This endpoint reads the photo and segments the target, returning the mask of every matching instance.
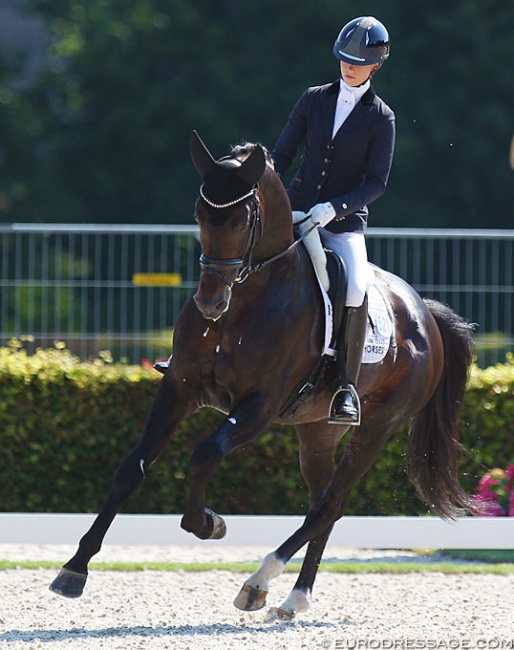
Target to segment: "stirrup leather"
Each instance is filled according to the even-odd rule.
[[[359,396],[353,384],[348,384],[348,387],[340,388],[334,394],[330,403],[328,419],[328,423],[333,424],[355,426],[360,426],[361,422],[361,409]],[[334,409],[334,403],[339,394],[344,391],[348,391],[352,394],[353,402],[357,405],[358,415],[357,420],[346,420],[343,418],[332,417],[333,407]]]

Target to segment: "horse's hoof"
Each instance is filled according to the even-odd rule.
[[[234,600],[234,606],[243,611],[256,611],[262,609],[266,604],[267,591],[259,589],[247,584],[244,584],[240,592]]]
[[[222,517],[208,508],[205,508],[205,513],[206,517],[212,524],[212,531],[207,539],[221,539],[225,537],[227,530],[226,525]]]
[[[286,621],[295,619],[296,612],[291,611],[285,609],[281,607],[277,608],[272,606],[268,611],[266,617],[266,622],[273,622],[277,620]]]
[[[292,620],[296,617],[296,612],[279,607],[280,608],[276,608],[276,615],[278,619],[283,620]]]
[[[60,572],[49,588],[53,592],[62,596],[70,598],[77,598],[81,596],[87,579],[87,574],[77,573],[63,567]]]

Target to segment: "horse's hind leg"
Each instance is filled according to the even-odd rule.
[[[284,602],[277,608],[271,608],[270,613],[275,614],[278,618],[288,620],[292,619],[299,613],[306,612],[310,605],[312,590],[323,553],[332,530],[332,525],[315,538],[309,542],[306,553],[299,576],[292,590]]]
[[[302,474],[308,486],[312,504],[329,483],[334,471],[334,461],[335,451],[345,429],[319,422],[314,424],[297,426],[297,431],[300,442],[300,463]],[[309,543],[300,574],[292,591],[284,603],[275,611],[280,618],[293,618],[295,614],[308,609],[313,585],[322,555],[331,531],[331,527],[324,531]],[[280,575],[289,558],[274,552],[265,557],[261,566],[245,583],[241,591],[234,601],[235,606],[246,611],[258,609],[264,606],[270,580]]]
[[[162,380],[143,434],[138,442],[119,467],[114,477],[109,495],[93,524],[80,541],[76,554],[64,566],[49,588],[56,593],[71,598],[80,597],[87,579],[88,564],[92,556],[99,552],[106,533],[124,501],[131,495],[144,478],[146,469],[160,455],[174,431],[179,421],[185,417],[185,408],[170,410],[170,380]]]
[[[291,619],[296,613],[307,609],[312,588],[322,554],[334,523],[344,514],[350,493],[355,484],[365,475],[377,458],[385,443],[401,422],[393,416],[394,411],[382,409],[381,413],[375,413],[373,418],[368,411],[366,419],[361,426],[352,430],[351,437],[332,477],[329,483],[320,496],[313,502],[302,526],[277,549],[266,557],[261,568],[250,577],[243,587],[243,591],[255,583],[255,578],[261,575],[271,557],[280,562],[279,566],[283,569],[288,561],[308,542],[314,542],[310,552],[306,555],[300,576],[290,595],[278,610],[278,614]],[[241,593],[233,604],[240,607]],[[281,571],[275,571],[273,577],[280,575]],[[397,404],[397,412],[402,410]]]

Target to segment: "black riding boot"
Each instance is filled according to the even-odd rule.
[[[331,402],[328,422],[332,424],[343,424],[356,426],[360,425],[361,415],[361,407],[356,388],[361,364],[366,332],[368,312],[368,300],[366,296],[362,305],[357,308],[350,307],[345,310],[344,322],[339,334],[337,346],[337,356],[340,379],[340,387],[333,397]]]

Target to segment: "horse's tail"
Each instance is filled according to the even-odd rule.
[[[418,492],[435,512],[444,519],[454,518],[461,507],[468,511],[471,507],[472,503],[470,498],[461,487],[458,478],[458,460],[463,449],[457,438],[457,422],[467,383],[472,357],[473,344],[472,335],[473,326],[456,314],[448,307],[436,301],[425,299],[425,303],[438,325],[443,342],[444,360],[443,372],[434,394],[420,413],[415,417],[410,430],[408,457],[408,475]]]

